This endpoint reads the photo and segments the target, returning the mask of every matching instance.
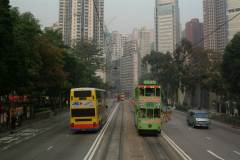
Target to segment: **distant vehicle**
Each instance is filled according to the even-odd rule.
[[[125,99],[125,95],[121,93],[121,94],[118,95],[118,101],[124,101]]]
[[[144,81],[144,83],[137,86],[135,90],[135,121],[136,127],[139,133],[144,133],[148,132],[153,133],[160,133],[163,121],[162,118],[162,106],[163,108],[162,102],[161,87],[154,81]]]
[[[103,126],[107,119],[107,109],[106,98],[106,94],[105,90],[93,88],[72,88],[70,92],[70,129],[73,131],[96,131],[100,129]]]
[[[209,115],[207,111],[197,110],[189,110],[188,113],[187,117],[187,121],[188,125],[192,126],[193,128],[198,127],[204,127],[209,128],[210,124],[210,122]]]
[[[120,100],[123,101],[125,100],[125,95],[123,94],[120,95]]]

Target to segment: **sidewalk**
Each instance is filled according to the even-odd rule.
[[[0,131],[0,138],[6,136],[13,133],[11,133],[11,132],[15,133],[25,129],[33,126],[37,126],[41,123],[43,123],[47,122],[47,121],[52,119],[57,118],[68,111],[67,109],[62,109],[64,110],[58,111],[57,115],[53,115],[55,114],[52,112],[48,115],[45,114],[43,115],[38,116],[32,119],[26,120],[22,122],[21,126],[17,127],[16,128],[13,132],[11,129],[12,128],[6,128],[6,130],[2,131]]]

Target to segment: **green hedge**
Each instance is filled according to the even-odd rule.
[[[227,115],[213,115],[212,114],[211,119],[219,121],[225,123],[239,127],[240,127],[240,117],[238,116],[239,117],[235,117]]]

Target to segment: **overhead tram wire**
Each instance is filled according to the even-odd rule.
[[[200,40],[197,44],[193,45],[192,49],[193,48],[195,48],[198,47],[203,41],[204,43],[204,39],[207,39],[208,38],[220,29],[224,26],[226,25],[234,19],[240,15],[240,11],[239,13],[235,15],[230,19],[226,21],[218,27],[213,31],[206,36],[206,38],[205,37]]]

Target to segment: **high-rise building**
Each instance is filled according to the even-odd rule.
[[[127,53],[123,55],[123,56],[120,61],[120,81],[121,91],[125,93],[126,96],[132,97],[134,89],[138,83],[138,60],[137,45],[137,41],[128,41],[130,42],[126,43],[126,51]]]
[[[219,53],[223,53],[225,47],[227,42],[227,25],[222,25],[225,24],[227,20],[226,15],[226,0],[203,0],[203,8],[204,28],[204,48],[206,49],[210,49],[214,51]]]
[[[61,29],[62,35],[63,40],[64,44],[70,46],[71,44],[71,19],[72,13],[71,15],[72,5],[72,0],[59,0],[59,28]]]
[[[94,19],[93,27],[94,25],[93,39],[94,43],[98,46],[99,46],[100,49],[103,50],[105,41],[104,40],[104,0],[89,0],[87,1],[92,1],[94,4],[93,9],[94,7],[93,12]]]
[[[151,50],[151,31],[146,29],[147,28],[141,28],[139,31],[139,47],[140,57],[142,58],[149,54],[150,54]]]
[[[126,43],[129,41],[129,35],[125,34],[121,34],[121,42],[123,51],[123,55],[127,53],[126,49],[127,45]]]
[[[236,18],[233,17],[235,16],[238,14],[240,14],[240,1],[238,0],[227,0],[227,17],[229,21],[228,26],[228,41],[232,41],[231,40],[237,32],[240,32],[240,16],[237,16]],[[235,18],[234,19],[233,19],[231,18]]]
[[[103,49],[104,47],[104,37],[103,26],[104,20],[103,22],[104,16],[104,0],[94,0],[96,1],[90,0],[60,0],[59,3],[59,25],[62,31],[62,35],[63,39],[65,45],[71,46],[75,45],[77,41],[93,41],[99,48]]]
[[[111,54],[112,52],[111,56],[112,60],[110,61],[113,61],[121,58],[123,54],[122,39],[122,38],[121,34],[117,31],[113,31],[112,33],[111,40],[111,51],[112,49]]]
[[[185,28],[186,39],[190,41],[193,46],[197,45],[199,47],[203,47],[203,23],[200,23],[198,19],[194,18],[195,19],[192,19],[188,22],[186,23]]]
[[[91,0],[72,0],[72,10],[71,15],[72,13],[71,20],[71,45],[73,46],[79,41],[92,41],[93,39],[93,6],[93,1]]]
[[[156,51],[158,51],[164,53],[168,52],[172,53],[176,48],[177,44],[180,40],[180,22],[179,17],[180,17],[179,13],[178,0],[156,0],[155,9],[155,43]]]

